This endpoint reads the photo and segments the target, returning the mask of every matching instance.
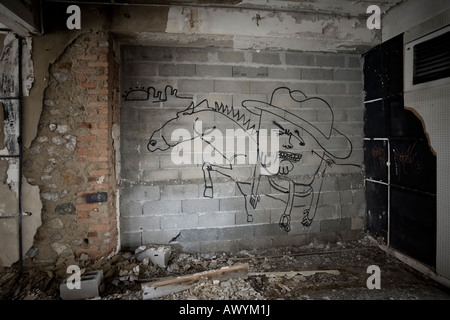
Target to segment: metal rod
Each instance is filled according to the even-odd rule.
[[[385,185],[386,185],[387,187],[388,183],[376,180],[371,179],[369,178],[364,179],[369,182],[380,184]]]
[[[364,101],[364,104],[367,104],[379,101],[381,101],[384,99],[382,98],[376,98],[378,99],[367,100],[369,101]]]
[[[369,141],[389,141],[389,138],[364,138],[364,140]]]
[[[21,156],[19,155],[0,155],[0,158],[18,158]]]
[[[18,216],[19,215],[7,215],[9,216],[2,215],[1,217],[0,215],[0,219],[9,219],[16,218],[17,220]],[[32,214],[29,212],[24,212],[23,211],[22,216],[28,216]]]
[[[388,152],[387,157],[388,155],[388,160],[386,164],[387,166],[388,184],[387,189],[388,187],[388,205],[387,212],[388,218],[387,225],[388,223],[387,232],[387,245],[389,248],[390,244],[390,225],[391,199],[391,171],[390,164],[391,166],[390,153],[390,141],[391,140],[387,139],[388,148]]]
[[[18,139],[19,153],[19,174],[18,197],[18,206],[19,214],[18,218],[19,254],[19,273],[22,274],[23,270],[23,254],[22,225],[23,221],[22,216],[22,130],[23,132],[22,123],[22,100],[23,94],[22,89],[22,44],[23,38],[17,35],[18,43],[18,54],[19,58],[18,61],[19,84],[18,82],[19,90],[19,96],[20,98],[18,102],[19,104],[19,135]]]

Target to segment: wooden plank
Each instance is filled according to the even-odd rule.
[[[273,272],[259,272],[249,273],[248,276],[257,276],[278,277],[293,277],[299,275],[307,277],[317,273],[325,273],[335,275],[339,275],[341,271],[337,270],[306,270],[304,271],[295,271]]]
[[[142,284],[143,294],[143,299],[146,300],[151,299],[186,290],[190,288],[193,285],[197,283],[212,279],[226,280],[232,278],[247,278],[248,274],[248,262],[243,264],[240,264],[215,270],[202,272],[178,277],[173,277],[157,281]]]

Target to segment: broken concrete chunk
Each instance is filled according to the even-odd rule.
[[[74,283],[78,280],[72,276],[64,280],[60,287],[60,296],[62,300],[79,300],[97,297],[99,297],[103,280],[103,270],[96,270],[85,274],[78,279],[79,283]]]
[[[141,246],[136,249],[135,253],[137,256],[137,260],[143,262],[147,257],[153,264],[158,266],[162,268],[166,268],[171,254],[171,246],[161,246],[156,248],[154,247],[147,248],[146,246]]]

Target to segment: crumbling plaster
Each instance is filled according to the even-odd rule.
[[[168,14],[167,28],[164,33],[171,34],[195,35],[198,37],[212,35],[222,37],[227,36],[232,40],[234,49],[255,49],[264,50],[268,49],[310,51],[361,51],[371,47],[380,40],[380,32],[374,29],[370,31],[366,26],[365,18],[351,17],[347,18],[337,15],[331,15],[292,12],[285,12],[212,8],[203,7],[199,8],[171,7]]]
[[[33,246],[35,232],[41,224],[41,216],[42,204],[39,193],[39,187],[30,185],[25,179],[22,180],[23,212],[27,213],[22,219],[22,236],[22,249],[24,254]],[[0,266],[9,266],[19,260],[18,223],[18,219],[0,219],[0,232],[1,236],[0,247]],[[13,207],[17,206],[16,195],[8,189],[6,193],[3,186],[0,195],[5,195],[10,194],[10,205]]]
[[[36,80],[30,90],[29,96],[24,97],[23,106],[23,146],[28,149],[32,141],[36,136],[39,120],[43,105],[43,96],[45,88],[48,86],[49,74],[49,66],[61,55],[64,50],[81,32],[61,32],[47,34],[43,36],[38,36],[33,38],[33,45],[32,56],[34,64],[34,72]]]
[[[39,187],[31,186],[24,178],[20,179],[18,152],[20,131],[19,100],[20,95],[27,96],[34,81],[33,66],[31,55],[31,38],[22,39],[18,38],[12,33],[1,37],[2,42],[1,51],[1,77],[3,84],[0,96],[3,100],[1,114],[0,130],[2,130],[0,148],[0,154],[4,156],[0,162],[0,217],[0,233],[1,237],[0,246],[0,265],[9,266],[19,259],[19,245],[24,253],[32,247],[34,235],[41,222],[41,211],[42,205],[39,194]],[[20,181],[22,185],[22,199],[20,207],[18,198]],[[22,238],[19,242],[19,220],[22,228]],[[19,50],[20,41],[23,49]],[[19,71],[23,72],[19,78]],[[19,63],[23,65],[19,69]],[[20,51],[22,55],[19,60]],[[22,80],[22,85],[18,84]],[[22,92],[18,92],[21,87]],[[21,214],[18,213],[21,208]]]

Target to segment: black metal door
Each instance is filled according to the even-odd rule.
[[[436,156],[430,146],[420,116],[403,104],[403,34],[376,46],[364,55],[365,125],[364,158],[366,170],[366,197],[367,201],[366,224],[367,232],[380,241],[432,267],[436,266]]]

